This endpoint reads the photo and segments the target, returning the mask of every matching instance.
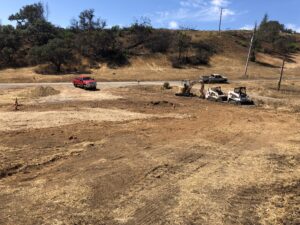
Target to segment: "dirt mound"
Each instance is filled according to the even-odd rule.
[[[150,105],[157,106],[173,106],[174,108],[175,104],[174,103],[166,101],[152,101],[151,100]]]
[[[32,98],[47,97],[47,96],[56,95],[60,93],[61,92],[51,87],[47,86],[40,86],[42,87],[37,87],[33,89],[29,92],[28,96]]]

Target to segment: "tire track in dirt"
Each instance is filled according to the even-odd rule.
[[[46,159],[40,159],[40,161],[36,163],[29,163],[31,162],[23,163],[18,163],[12,166],[5,167],[0,169],[0,180],[9,177],[22,173],[28,173],[33,170],[42,170],[43,168],[53,164],[59,161],[68,159],[72,157],[80,155],[83,152],[88,150],[89,146],[93,146],[96,144],[92,143],[89,144],[85,143],[79,143],[74,146],[70,146],[68,151],[63,152],[52,156],[46,157],[44,158]]]
[[[279,181],[276,183],[269,185],[248,187],[239,189],[236,195],[228,200],[228,205],[224,219],[224,224],[289,224],[293,225],[299,224],[300,220],[300,187],[300,179],[286,183],[285,181]]]
[[[169,163],[161,163],[145,173],[144,178],[136,184],[125,194],[118,201],[112,204],[118,206],[118,208],[114,210],[111,216],[117,222],[121,224],[164,224],[168,221],[166,220],[168,211],[176,202],[176,197],[179,191],[177,183],[192,174],[196,173],[208,164],[205,160],[205,155],[191,150],[191,148],[187,147],[180,157],[171,160],[168,154],[164,155],[165,160],[159,159]],[[208,146],[201,146],[199,147],[204,149]],[[158,148],[163,152],[165,151],[161,148]]]

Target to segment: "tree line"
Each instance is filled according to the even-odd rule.
[[[293,30],[285,28],[285,26],[278,21],[270,20],[266,13],[259,26],[255,25],[254,32],[254,38],[253,49],[251,53],[251,61],[256,62],[256,52],[260,52],[272,54],[276,54],[282,57],[286,57],[290,54],[299,51],[300,49],[295,36],[295,32]]]
[[[99,62],[105,62],[112,67],[126,66],[129,62],[130,57],[143,54],[144,52],[169,54],[174,67],[181,68],[186,65],[204,65],[209,64],[211,56],[217,52],[218,48],[213,41],[202,41],[194,42],[188,32],[182,31],[173,31],[153,28],[150,20],[146,18],[142,18],[133,22],[129,27],[122,28],[118,26],[108,28],[105,20],[97,17],[93,9],[84,10],[78,15],[77,19],[73,19],[68,28],[62,28],[54,25],[47,20],[47,11],[42,3],[40,2],[33,4],[24,6],[16,13],[10,16],[8,20],[16,22],[16,26],[8,25],[0,25],[0,68],[32,66],[37,65],[44,65],[39,73],[53,73],[80,72],[85,69],[82,65],[83,60],[88,61],[89,67],[96,67]],[[255,61],[255,53],[264,50],[265,43],[271,43],[278,48],[291,51],[291,38],[280,34],[287,31],[284,26],[275,21],[270,21],[265,17],[263,21],[260,25],[256,36],[255,45],[252,55]]]

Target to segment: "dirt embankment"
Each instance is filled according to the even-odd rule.
[[[217,54],[212,58],[209,66],[190,67],[183,69],[177,69],[173,68],[167,56],[163,55],[159,55],[132,57],[130,66],[128,66],[117,68],[110,68],[105,64],[99,64],[99,69],[93,69],[91,76],[95,78],[99,81],[142,81],[181,80],[185,79],[198,80],[200,76],[215,73],[219,73],[227,75],[231,79],[239,79],[243,77],[247,53],[247,48],[232,52],[228,51]],[[78,75],[73,74],[59,75],[41,75],[34,72],[35,68],[20,68],[18,69],[10,69],[0,70],[0,82],[10,83],[11,82],[18,83],[31,82],[35,83],[48,82],[69,82]],[[282,63],[280,59],[274,58],[274,56],[263,54],[259,54],[258,57],[259,63],[250,63],[248,71],[250,78],[255,78],[278,79],[280,72],[280,68]],[[300,59],[299,54],[295,54],[290,62],[286,62],[285,74],[285,78],[297,78],[300,65]]]

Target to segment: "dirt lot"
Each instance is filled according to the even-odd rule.
[[[46,97],[32,96],[33,88],[0,90],[0,224],[174,224],[300,224],[300,116],[299,111],[300,82],[285,82],[282,92],[275,91],[272,82],[246,83],[258,106],[252,107],[245,107],[209,102],[196,98],[182,98],[173,96],[176,90],[163,90],[155,86],[142,86],[104,89],[100,91],[92,92],[66,87]],[[14,112],[12,104],[16,96],[22,105],[18,112]],[[226,90],[236,85],[246,85],[242,83],[224,86]]]

